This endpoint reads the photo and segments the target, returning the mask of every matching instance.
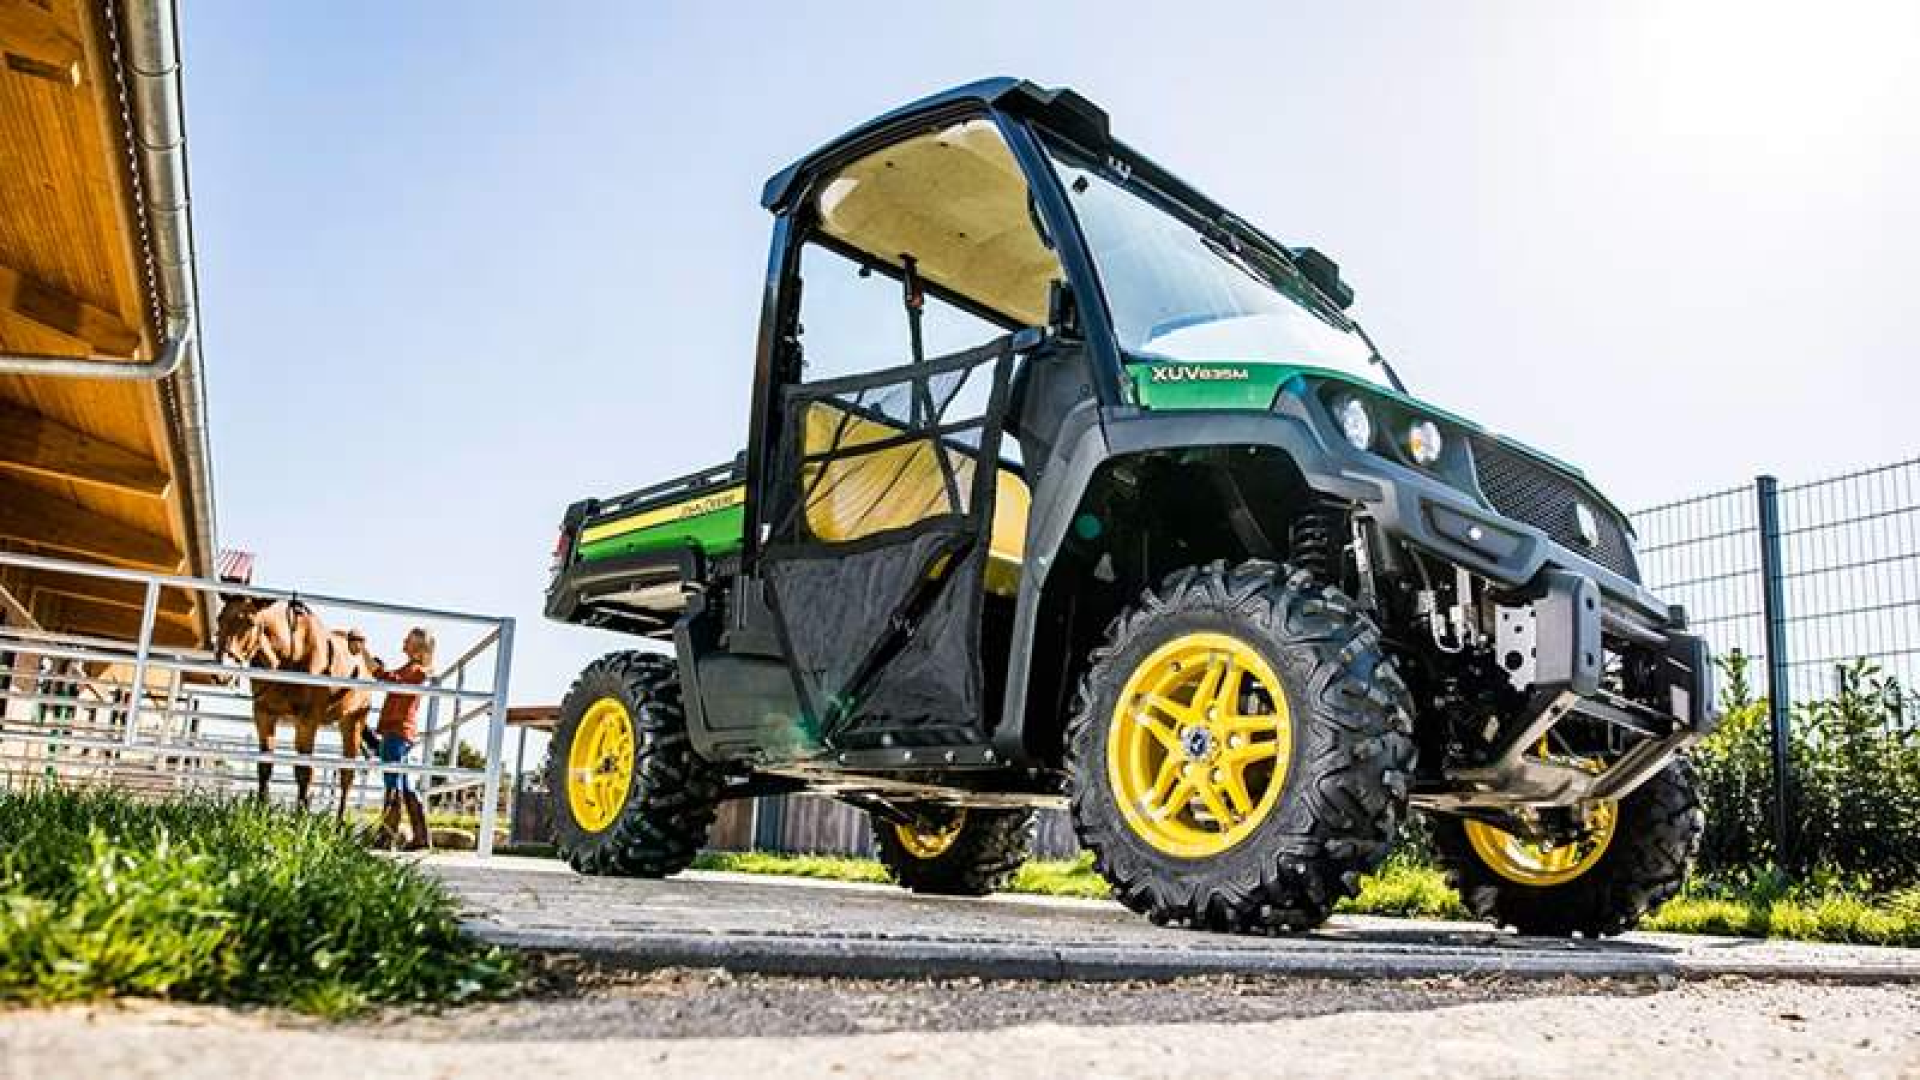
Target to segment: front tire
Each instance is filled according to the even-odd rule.
[[[1498,828],[1445,815],[1433,819],[1434,843],[1451,883],[1474,916],[1531,935],[1600,937],[1624,933],[1681,890],[1697,855],[1705,823],[1690,762],[1679,757],[1614,806],[1602,808],[1596,826],[1584,840],[1557,849],[1529,844]]]
[[[1271,563],[1255,560],[1230,569],[1223,562],[1177,572],[1116,619],[1083,682],[1068,735],[1072,814],[1078,835],[1122,903],[1158,922],[1236,931],[1311,928],[1324,922],[1340,898],[1357,894],[1359,877],[1384,861],[1403,821],[1415,755],[1409,697],[1371,622],[1338,591]]]
[[[984,896],[1004,886],[1030,854],[1035,818],[1033,811],[927,808],[916,810],[910,823],[874,813],[868,814],[879,860],[896,883],[916,893],[959,896]]]
[[[563,701],[548,760],[548,788],[555,801],[555,842],[561,856],[579,873],[662,878],[687,868],[705,842],[716,813],[721,784],[720,774],[693,751],[687,733],[676,666],[668,656],[624,651],[603,657],[584,669]]]

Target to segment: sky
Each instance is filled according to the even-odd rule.
[[[1116,134],[1282,240],[1328,251],[1359,293],[1355,311],[1418,395],[1576,463],[1631,508],[1745,483],[1760,471],[1800,480],[1912,456],[1920,274],[1920,4],[1727,2],[1250,4],[994,3],[955,5],[340,2],[296,4],[195,0],[183,12],[189,144],[221,541],[259,553],[259,584],[516,617],[515,704],[556,703],[578,668],[627,639],[548,623],[540,616],[549,555],[564,506],[727,460],[743,443],[769,219],[757,203],[766,176],[859,121],[930,92],[995,73],[1073,87],[1107,108]]]

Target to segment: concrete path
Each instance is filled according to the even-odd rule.
[[[1013,896],[973,900],[917,897],[896,888],[697,871],[663,881],[581,877],[556,861],[439,854],[425,861],[464,900],[473,931],[490,941],[522,948],[576,952],[634,967],[694,966],[766,973],[870,977],[963,977],[1101,980],[1222,974],[1376,978],[1416,978],[1463,975],[1710,978],[1721,976],[1920,983],[1920,951],[1640,933],[1598,943],[1523,938],[1474,924],[1340,917],[1313,934],[1247,937],[1158,928],[1111,902]]]

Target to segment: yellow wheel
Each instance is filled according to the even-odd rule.
[[[966,823],[966,810],[958,810],[946,823],[930,824],[917,820],[911,824],[897,824],[893,827],[901,849],[914,858],[924,860],[936,859],[948,852],[962,833]]]
[[[1020,809],[971,809],[921,805],[898,807],[886,814],[871,812],[870,819],[877,857],[894,882],[916,893],[955,896],[982,896],[1005,884],[1030,853],[1034,812]],[[902,822],[901,813],[911,816]]]
[[[1112,710],[1106,748],[1108,779],[1126,823],[1142,840],[1165,854],[1194,860],[1217,856],[1241,844],[1271,814],[1287,781],[1294,733],[1285,694],[1271,666],[1249,643],[1224,632],[1195,632],[1178,636],[1155,650],[1133,669]]]
[[[1613,841],[1618,817],[1618,807],[1611,802],[1595,807],[1587,818],[1587,834],[1577,841],[1553,847],[1527,840],[1496,826],[1473,820],[1463,822],[1466,837],[1474,852],[1492,872],[1516,884],[1534,887],[1552,887],[1566,884],[1584,875],[1603,859]]]
[[[1624,932],[1682,888],[1705,827],[1692,769],[1684,758],[1676,758],[1622,799],[1592,807],[1584,818],[1585,833],[1578,839],[1561,845],[1534,843],[1500,827],[1443,813],[1429,817],[1435,854],[1467,909],[1475,916],[1529,935],[1599,937]]]
[[[1120,902],[1160,923],[1240,931],[1311,928],[1387,856],[1405,811],[1415,755],[1408,695],[1370,619],[1338,590],[1274,563],[1255,560],[1231,567],[1219,562],[1175,572],[1114,620],[1086,675],[1066,736],[1070,806],[1076,833]]]
[[[583,716],[568,755],[566,792],[570,808],[580,827],[596,834],[608,828],[618,817],[627,800],[632,785],[635,735],[631,714],[620,700],[608,697],[592,703]]]
[[[723,775],[693,751],[686,729],[676,666],[672,658],[653,653],[619,652],[590,663],[562,701],[545,768],[548,789],[554,796],[553,839],[559,855],[581,874],[660,877],[688,868],[706,841],[722,791]]]

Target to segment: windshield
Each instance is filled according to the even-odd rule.
[[[1383,383],[1384,373],[1371,359],[1373,352],[1352,324],[1320,298],[1293,268],[1221,227],[1204,232],[1139,194],[1055,153],[1053,160],[1097,267],[1120,348],[1134,360],[1187,362],[1280,363],[1328,368]]]

